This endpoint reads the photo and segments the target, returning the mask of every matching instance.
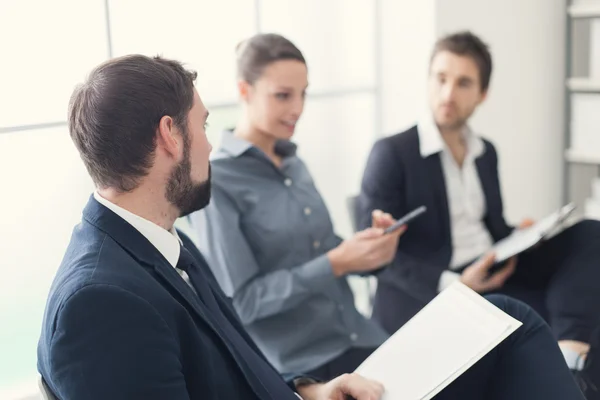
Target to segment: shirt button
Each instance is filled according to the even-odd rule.
[[[350,338],[352,341],[356,341],[358,339],[358,335],[356,333],[352,333],[350,336]]]
[[[290,187],[292,184],[292,180],[290,178],[286,178],[284,181],[284,184],[288,187]]]
[[[318,241],[314,241],[313,243],[313,247],[316,249],[319,249],[321,245],[322,244]]]
[[[309,216],[312,212],[312,210],[308,207],[307,206],[304,210],[304,214],[307,216]]]

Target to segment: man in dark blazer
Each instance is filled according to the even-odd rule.
[[[337,399],[349,395],[361,400],[380,398],[383,389],[380,384],[355,376],[343,376],[321,385],[309,377],[289,376],[285,381],[266,360],[246,333],[201,256],[188,238],[172,229],[176,219],[205,206],[210,199],[209,160],[210,147],[205,132],[207,112],[193,85],[195,74],[187,71],[178,62],[156,57],[129,56],[108,61],[95,69],[86,82],[73,93],[69,111],[69,131],[97,188],[84,210],[81,224],[76,227],[49,294],[38,350],[38,368],[49,389],[61,400],[99,400],[278,399],[297,400],[296,391],[304,400]]]
[[[398,218],[415,208],[426,205],[427,213],[410,223],[401,241],[393,264],[379,274],[373,315],[388,331],[393,332],[406,322],[440,291],[458,279],[480,293],[501,292],[523,300],[539,312],[550,324],[571,367],[575,369],[588,352],[591,335],[600,318],[600,223],[586,220],[565,230],[533,250],[512,259],[498,270],[494,265],[493,244],[509,235],[516,228],[505,222],[498,172],[498,156],[492,143],[476,135],[468,126],[468,119],[479,105],[485,100],[492,69],[492,60],[486,45],[476,36],[467,31],[440,38],[435,47],[431,59],[428,84],[431,114],[417,125],[404,132],[379,140],[374,146],[367,163],[357,204],[359,228],[363,228],[376,208]],[[526,220],[519,227],[531,226],[532,221]]]

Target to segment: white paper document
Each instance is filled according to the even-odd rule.
[[[499,241],[494,245],[493,249],[496,255],[496,262],[501,262],[526,250],[534,246],[541,241],[547,239],[550,234],[560,226],[573,211],[575,207],[572,203],[563,207],[559,210],[544,218],[528,228],[514,230],[513,233],[504,239]]]
[[[355,370],[363,376],[381,382],[387,389],[382,400],[427,400],[432,398],[468,369],[522,325],[520,321],[513,318],[458,281],[438,295],[414,317],[394,334]]]
[[[509,236],[499,241],[494,245],[493,250],[495,253],[495,262],[503,262],[514,256],[519,254],[539,243],[543,237],[536,229],[517,229]]]

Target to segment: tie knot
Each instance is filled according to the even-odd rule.
[[[192,255],[184,246],[180,246],[180,254],[178,262],[176,268],[187,272],[188,271],[190,267],[192,267],[195,261],[193,256]]]

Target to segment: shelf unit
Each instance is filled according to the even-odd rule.
[[[572,126],[574,113],[572,108],[573,96],[578,94],[589,95],[597,95],[600,100],[600,75],[591,73],[592,46],[600,46],[600,41],[593,41],[592,28],[593,21],[600,18],[600,0],[566,0],[566,66],[565,89],[565,121],[564,160],[563,203],[574,202],[583,209],[591,190],[591,180],[600,175],[600,148],[589,146],[582,148],[570,147],[574,144]],[[598,126],[598,135],[600,135],[600,126]]]

